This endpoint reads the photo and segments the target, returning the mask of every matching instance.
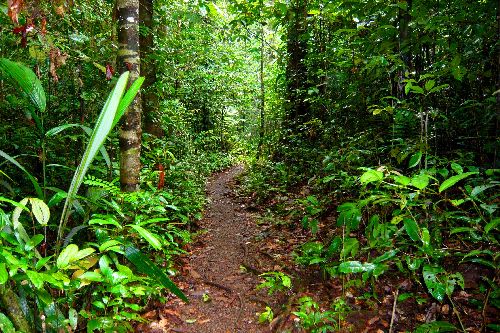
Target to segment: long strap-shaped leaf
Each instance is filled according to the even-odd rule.
[[[161,270],[147,257],[138,250],[138,249],[131,245],[128,245],[123,247],[125,257],[133,264],[136,266],[139,271],[147,275],[153,279],[159,281],[162,285],[168,289],[174,294],[186,302],[189,302],[188,298],[185,295],[168,277],[165,273]]]
[[[43,192],[40,186],[34,176],[30,173],[19,163],[12,157],[8,154],[1,150],[0,151],[0,156],[4,158],[8,161],[13,164],[26,174],[26,175],[32,183],[35,190],[37,194],[38,198],[43,199]]]
[[[66,225],[69,215],[69,209],[71,202],[76,195],[85,175],[93,160],[97,152],[100,148],[112,128],[117,110],[128,82],[129,72],[125,72],[120,77],[115,87],[110,94],[99,116],[81,161],[74,175],[70,186],[61,217],[59,225],[57,243],[59,243],[62,238],[64,229]]]
[[[21,64],[4,58],[0,58],[0,68],[5,75],[11,80],[17,83],[21,88],[29,97],[34,105],[42,112],[44,112],[46,108],[46,96],[40,81],[32,70]]]

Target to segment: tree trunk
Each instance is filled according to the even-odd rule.
[[[264,25],[261,21],[260,43],[261,41],[260,50],[260,77],[259,75],[260,83],[260,118],[259,139],[257,153],[257,158],[260,158],[262,155],[263,144],[265,132],[265,94],[264,71],[264,47],[265,35]]]
[[[0,285],[0,302],[1,306],[0,309],[7,315],[14,325],[17,331],[21,331],[27,333],[36,332],[29,323],[27,318],[22,309],[20,303],[19,298],[15,292],[6,285]]]
[[[297,133],[299,127],[308,120],[309,112],[309,103],[305,101],[307,92],[307,68],[304,61],[307,54],[307,39],[303,37],[307,30],[307,0],[295,0],[291,8],[291,13],[292,17],[288,27],[287,45],[288,61],[286,69],[287,89],[287,98],[285,106],[286,115],[285,116],[285,125],[287,129],[292,131],[292,133]]]
[[[144,115],[144,132],[160,137],[164,137],[164,132],[161,126],[161,113],[159,112],[158,97],[154,85],[157,79],[156,74],[157,66],[153,56],[151,58],[154,48],[154,38],[153,15],[154,9],[153,0],[140,0],[140,4],[139,13],[141,30],[140,39],[141,76],[145,78],[142,88],[143,92],[142,99],[142,111]]]
[[[142,131],[141,126],[141,97],[139,93],[127,110],[123,117],[119,135],[120,151],[120,182],[122,191],[132,192],[139,190],[139,177],[141,166],[140,162],[141,140]],[[118,38],[119,48],[117,60],[117,66],[120,72],[130,71],[129,85],[139,77],[140,73],[139,38],[139,0],[117,0],[118,22]]]

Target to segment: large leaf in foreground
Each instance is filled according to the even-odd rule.
[[[58,234],[58,243],[62,238],[62,234],[67,222],[69,215],[69,208],[78,191],[87,171],[101,146],[104,142],[116,122],[115,118],[120,105],[122,103],[122,99],[129,77],[129,72],[126,72],[121,75],[112,91],[108,97],[99,116],[81,161],[73,177],[64,206],[59,225]],[[133,93],[136,94],[140,86],[134,85]]]
[[[22,64],[4,58],[0,58],[0,68],[4,74],[3,76],[7,78],[11,81],[18,84],[21,88],[28,96],[34,105],[42,112],[44,112],[46,108],[46,97],[41,82],[32,70]]]
[[[154,280],[159,281],[162,285],[168,289],[174,294],[186,302],[189,302],[187,297],[184,294],[168,277],[165,273],[161,270],[147,257],[138,250],[138,249],[131,245],[123,246],[124,255],[131,263],[135,265],[140,272],[146,274]]]

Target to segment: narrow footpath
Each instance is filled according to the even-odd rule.
[[[187,257],[183,268],[182,281],[178,283],[192,302],[185,304],[177,298],[156,311],[155,315],[158,319],[149,325],[149,332],[224,333],[252,333],[267,332],[267,325],[259,325],[256,314],[265,307],[261,304],[255,304],[251,296],[260,280],[256,274],[245,271],[243,266],[248,253],[248,246],[258,231],[254,220],[243,204],[237,202],[232,193],[231,186],[235,177],[244,169],[240,166],[236,166],[213,176],[208,182],[206,189],[209,199],[209,203],[203,219],[199,222],[202,232],[191,246],[191,252]]]

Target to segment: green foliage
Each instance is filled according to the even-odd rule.
[[[137,93],[143,80],[140,80],[139,84],[132,84],[126,99],[122,99],[128,80],[129,73],[125,72],[120,77],[115,87],[108,97],[98,118],[86,149],[85,150],[81,162],[77,168],[70,185],[59,224],[58,233],[58,241],[60,241],[69,216],[69,208],[78,191],[87,171],[95,156],[109,134],[114,125],[118,122],[119,118],[127,107],[132,102],[133,98]],[[117,113],[119,110],[121,114]]]
[[[268,289],[268,296],[278,291],[282,291],[281,292],[290,290],[292,287],[291,278],[285,274],[281,272],[267,272],[260,275],[265,281],[256,286],[256,290],[263,289]]]
[[[298,299],[298,309],[292,313],[299,318],[299,321],[300,326],[310,332],[322,333],[331,332],[340,329],[340,324],[343,319],[344,321],[345,316],[349,309],[348,305],[341,299],[337,299],[332,305],[332,310],[321,311],[317,303],[311,298],[306,296]]]
[[[267,321],[267,322],[271,323],[274,318],[274,314],[272,310],[269,306],[266,306],[265,310],[262,312],[258,314],[258,319],[259,323],[263,323]]]

